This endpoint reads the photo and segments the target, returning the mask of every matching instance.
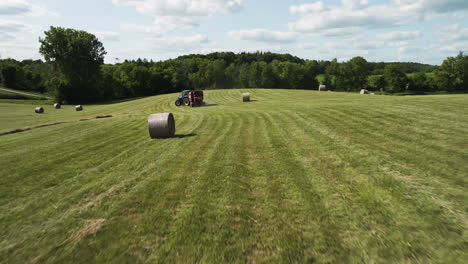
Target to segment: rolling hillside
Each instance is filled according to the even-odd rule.
[[[251,262],[272,263],[465,263],[468,258],[467,182],[468,168],[468,95],[414,96],[405,97],[364,95],[313,91],[245,89],[206,91],[207,107],[194,108],[174,106],[175,94],[158,96],[113,104],[84,106],[84,112],[75,112],[71,105],[57,111],[47,104],[44,114],[35,114],[33,105],[0,103],[0,134],[17,129],[34,128],[28,131],[0,136],[0,263],[190,263],[194,262],[215,263]],[[173,112],[176,120],[176,138],[151,140],[148,135],[147,120],[150,113]],[[242,104],[240,93],[249,90],[254,101]],[[62,123],[40,128],[33,127],[58,122]],[[112,115],[112,118],[94,119],[103,115]]]
[[[0,99],[19,99],[36,100],[40,100],[51,99],[50,95],[43,94],[27,91],[16,90],[2,87],[0,85]]]

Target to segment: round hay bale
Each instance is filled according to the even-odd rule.
[[[369,94],[369,91],[366,89],[361,89],[360,94]]]
[[[36,113],[44,113],[44,108],[42,107],[36,107],[35,110]]]
[[[68,105],[69,104],[68,101],[64,100],[62,101],[62,105]]]
[[[154,114],[151,114],[148,119],[148,128],[150,137],[154,139],[155,138],[164,138],[173,137],[175,134],[175,121],[172,113],[158,113]]]
[[[249,102],[250,100],[250,93],[242,93],[243,102]]]
[[[76,111],[82,111],[83,109],[82,105],[76,105],[75,108]]]
[[[327,90],[326,85],[319,85],[318,91],[326,91]]]
[[[55,103],[54,106],[55,109],[60,109],[61,108],[61,104],[57,103]]]

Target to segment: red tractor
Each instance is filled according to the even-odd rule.
[[[178,106],[182,105],[189,106],[195,107],[193,106],[200,106],[204,104],[203,99],[204,99],[203,95],[203,91],[199,90],[184,90],[175,102],[175,105]]]

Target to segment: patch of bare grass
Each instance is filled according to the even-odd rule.
[[[106,220],[107,219],[93,219],[91,220],[87,220],[87,222],[85,226],[81,229],[74,233],[72,235],[69,239],[70,242],[76,243],[82,240],[91,235],[95,235],[104,224]]]

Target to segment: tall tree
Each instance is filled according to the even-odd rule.
[[[0,72],[2,81],[2,84],[6,87],[11,88],[20,89],[19,85],[20,81],[18,79],[18,73],[19,71],[17,67],[12,66],[8,66],[3,68],[2,68]]]
[[[353,58],[347,62],[339,64],[336,64],[336,59],[330,66],[329,72],[335,76],[335,85],[338,89],[347,91],[358,90],[367,87],[367,78],[369,74],[369,68],[366,60],[362,57],[357,56]]]
[[[382,75],[372,75],[368,77],[368,84],[370,89],[376,91],[378,91],[384,88],[385,86],[385,81]]]
[[[351,79],[351,84],[354,90],[355,89],[359,90],[367,87],[367,79],[369,75],[369,67],[367,61],[362,57],[358,56],[353,58],[347,63],[349,66],[351,74],[352,72]]]
[[[455,57],[448,57],[442,64],[439,71],[436,72],[436,79],[441,90],[468,90],[468,56],[461,52]]]
[[[59,85],[60,89],[57,93],[58,100],[66,99],[71,101],[90,100],[96,100],[98,95],[97,87],[100,71],[100,67],[103,63],[106,52],[103,45],[93,34],[83,31],[58,27],[51,27],[45,34],[45,38],[38,38],[41,45],[39,52],[44,56],[46,61],[51,61],[60,72],[64,82],[69,85]]]
[[[318,61],[311,60],[313,61],[307,61],[304,66],[305,74],[305,78],[304,82],[305,84],[305,89],[317,89],[317,88],[319,84],[316,78],[320,70],[319,66],[317,62]]]
[[[384,70],[384,74],[383,75],[386,85],[386,91],[393,92],[401,92],[405,90],[408,84],[408,78],[404,72],[402,71],[398,65],[387,65]]]
[[[428,85],[427,84],[427,77],[425,73],[421,72],[416,72],[410,77],[411,85],[410,89],[414,91],[421,92],[428,91],[429,89]]]

